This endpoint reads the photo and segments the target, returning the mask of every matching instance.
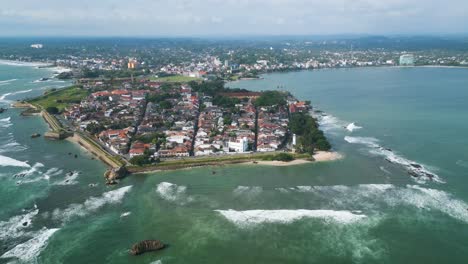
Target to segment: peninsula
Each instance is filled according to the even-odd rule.
[[[321,161],[338,159],[339,154],[328,152],[331,146],[315,120],[310,114],[312,107],[309,101],[300,101],[287,91],[270,91],[254,92],[242,89],[225,88],[223,81],[160,82],[144,78],[138,79],[79,79],[74,86],[57,90],[48,91],[39,97],[18,103],[17,106],[30,108],[24,113],[39,112],[52,129],[44,136],[55,139],[68,139],[81,145],[112,168],[106,175],[109,183],[113,183],[128,172],[137,173],[211,165],[245,163],[280,166],[297,164],[314,160],[314,156]]]

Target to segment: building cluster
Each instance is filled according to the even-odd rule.
[[[99,132],[98,137],[104,145],[117,154],[124,155],[128,153],[131,140],[135,133],[137,126],[140,122],[145,110],[146,101],[146,97],[149,92],[148,90],[138,90],[116,89],[111,91],[105,90],[94,92],[79,104],[74,105],[67,109],[63,116],[76,124],[80,129],[90,131]],[[106,128],[103,132],[101,128]]]
[[[203,99],[204,108],[201,112],[198,122],[198,130],[195,141],[195,155],[198,156],[219,154],[240,153],[248,152],[253,150],[253,144],[255,143],[256,111],[252,102],[253,98],[257,97],[259,93],[231,93],[223,96],[234,98],[242,98],[242,101],[229,110],[213,104],[211,97],[205,96]]]
[[[309,111],[309,105],[305,102],[300,102],[292,97],[288,98],[287,104],[259,107],[255,107],[254,102],[262,94],[257,92],[229,92],[216,95],[215,97],[196,92],[187,84],[167,86],[163,86],[148,80],[138,83],[138,90],[127,82],[123,82],[114,89],[99,80],[92,80],[82,85],[91,90],[88,97],[80,102],[67,108],[64,115],[76,128],[95,136],[102,146],[116,154],[129,158],[146,155],[155,159],[161,159],[242,153],[255,151],[264,152],[275,151],[286,146],[289,133],[289,113]],[[229,98],[230,105],[215,99],[220,97]]]

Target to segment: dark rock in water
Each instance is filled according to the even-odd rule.
[[[160,250],[165,248],[166,247],[161,241],[157,240],[145,240],[140,242],[133,245],[130,251],[131,255],[139,255],[148,252]]]
[[[71,151],[70,153],[69,151],[68,155],[72,155]]]
[[[6,111],[6,109],[4,108],[0,108],[0,114]]]
[[[124,178],[128,173],[127,169],[124,167],[120,167],[118,168],[114,168],[110,169],[105,172],[104,176],[106,180],[106,184],[111,185],[117,184],[119,182],[116,180]]]
[[[417,178],[421,176],[416,172],[414,171],[409,170],[411,171],[408,171],[408,174],[413,177]]]
[[[387,160],[388,162],[393,164],[393,163],[390,159],[386,158],[385,157],[386,162]]]
[[[216,175],[216,171],[212,171],[213,176],[215,173]]]
[[[388,148],[383,148],[386,150],[392,152],[392,149]]]
[[[422,168],[422,166],[418,164],[414,163],[411,163],[410,165],[415,168],[420,169]]]
[[[23,226],[27,226],[28,224],[28,222],[23,222],[22,224]]]
[[[31,138],[37,138],[41,136],[41,134],[37,133],[35,133],[31,135]]]
[[[76,154],[73,156],[76,158],[78,158],[78,155]]]

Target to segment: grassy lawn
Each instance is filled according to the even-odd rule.
[[[36,98],[29,101],[31,104],[38,105],[44,109],[48,107],[58,107],[59,111],[63,111],[69,104],[76,103],[80,103],[82,99],[88,96],[88,91],[75,86],[67,88],[59,89],[56,91],[50,92],[45,95]]]
[[[167,160],[157,164],[148,165],[139,167],[140,166],[132,166],[128,167],[131,171],[134,170],[145,169],[149,170],[154,169],[159,169],[181,167],[186,167],[202,165],[208,165],[212,163],[217,163],[221,164],[224,162],[228,163],[231,162],[244,162],[258,160],[274,160],[274,157],[279,153],[257,153],[255,154],[246,154],[224,155],[220,156],[198,157],[192,157],[183,159]],[[295,159],[302,159],[308,158],[312,157],[308,154],[290,153],[291,156]]]
[[[174,75],[176,76],[158,77],[160,78],[152,77],[150,79],[151,81],[164,82],[179,82],[181,83],[193,81],[197,81],[201,80],[200,78],[184,76],[180,75]]]

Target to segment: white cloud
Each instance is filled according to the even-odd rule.
[[[466,31],[468,24],[468,15],[463,11],[468,9],[468,1],[464,0],[294,0],[136,0],[132,1],[114,0],[87,0],[73,1],[51,0],[16,0],[0,6],[0,35],[17,34],[31,34],[39,30],[53,34],[100,35],[162,35],[175,34],[179,35],[208,34],[309,34],[360,33],[402,33],[459,32]]]

